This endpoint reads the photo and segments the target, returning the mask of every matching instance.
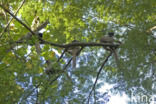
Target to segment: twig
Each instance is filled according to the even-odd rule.
[[[36,87],[32,89],[21,101],[21,102],[26,100],[35,90],[37,88],[42,84],[40,82],[39,84],[35,86]]]
[[[97,74],[97,76],[91,91],[90,92],[88,98],[88,102],[87,100],[88,103],[86,104],[89,104],[89,100],[93,90],[94,90],[97,82],[100,74],[102,70],[102,69],[109,58],[112,54],[112,52],[110,52],[110,53],[106,58],[100,68]]]
[[[71,62],[73,58],[73,56],[69,61],[67,65],[65,66],[63,70],[67,70],[66,69]],[[81,48],[78,52],[79,55],[80,53],[83,49],[85,47],[81,47]]]
[[[17,42],[23,40],[23,39],[31,37],[31,35],[36,35],[34,34],[38,33],[38,31],[44,28],[49,22],[48,20],[47,20],[35,30],[33,31],[25,24],[20,20],[13,14],[4,7],[1,5],[0,6],[1,8],[8,13],[21,24],[27,29],[31,32],[28,32],[24,37],[20,38]]]
[[[51,82],[50,80],[50,85],[55,81],[62,75],[60,73],[59,75],[55,77]],[[67,66],[71,63],[72,59],[73,58],[71,58],[63,69],[64,70],[66,70]]]
[[[110,44],[104,43],[93,43],[95,42],[87,43],[79,43],[81,42],[72,43],[65,45],[56,44],[51,42],[46,41],[42,39],[39,40],[41,40],[43,44],[48,44],[54,46],[63,48],[67,48],[73,46],[83,46],[81,47],[90,46],[107,46],[114,47],[118,47],[119,45]],[[26,28],[31,32],[27,34],[29,35],[26,35],[24,38],[25,40],[25,38],[29,38],[33,33],[35,36],[36,32],[35,34],[36,31],[39,32],[36,30],[34,31],[33,31],[25,24],[15,16],[9,11],[6,9],[1,5],[0,5],[2,8],[14,18]],[[16,42],[16,43],[20,43],[21,41],[22,39],[23,41],[23,38],[20,39],[20,40]],[[49,23],[48,20],[47,23]]]
[[[35,34],[39,32],[37,31],[39,31],[45,27],[46,27],[49,22],[47,19],[44,23],[42,23],[39,27],[38,26],[36,30],[34,30]],[[19,43],[23,41],[21,40],[28,39],[33,35],[31,34],[33,33],[29,32],[26,34],[17,41],[14,43]]]
[[[59,62],[59,61],[63,56],[68,49],[69,48],[65,48],[63,52],[59,58],[58,58],[57,62]]]
[[[70,59],[63,69],[64,70],[66,70],[67,66],[68,67],[72,60],[72,58],[70,58]]]
[[[6,50],[6,54],[12,50],[16,45],[17,43],[21,43],[24,39],[28,39],[31,38],[32,35],[31,32],[29,32],[27,33],[17,41],[12,43],[10,47],[7,49]],[[37,29],[33,31],[35,32],[39,31],[45,27],[46,27],[49,22],[47,19],[45,22],[38,27],[37,28]],[[0,58],[0,62],[2,60],[5,55],[4,56]]]
[[[4,11],[8,13],[21,24],[28,30],[33,34],[35,35],[35,32],[33,31],[24,23],[13,14],[3,6],[0,4],[0,6]]]
[[[67,70],[66,69],[69,65],[71,62],[73,58],[70,58],[70,59],[63,69],[63,70]],[[51,81],[50,80],[50,85],[55,81],[61,76],[61,74],[57,76]],[[82,48],[78,51],[78,54],[81,52],[84,47],[80,47]]]
[[[63,52],[59,58],[58,58],[57,62],[59,62],[59,61],[63,56],[65,53],[65,51],[66,53],[69,47],[68,47],[66,48],[65,48]],[[81,47],[77,54],[79,55],[82,50],[84,47]]]
[[[54,81],[55,82],[62,74],[58,74],[60,75],[57,75],[54,79],[49,82],[49,85],[52,85]],[[73,58],[71,58],[63,69],[64,70],[66,70],[67,66],[71,63],[72,59]],[[48,88],[48,86],[46,86],[43,92],[46,92]]]
[[[0,35],[0,39],[1,38],[3,34],[7,29],[11,22],[12,22],[13,18],[11,18],[8,23],[3,30]],[[25,2],[25,0],[23,0],[21,4],[17,10],[16,11],[14,15],[16,16],[19,11],[22,7]]]

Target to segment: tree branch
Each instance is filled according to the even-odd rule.
[[[59,58],[58,58],[57,62],[59,62],[59,61],[63,56],[65,53],[66,51],[67,53],[68,48],[65,48],[63,51],[63,52]]]
[[[67,48],[65,48],[63,52],[59,58],[58,58],[57,62],[59,62],[60,58],[61,59],[65,53],[65,51],[66,53],[69,47]],[[81,47],[77,54],[79,55],[82,50],[84,47]]]
[[[97,74],[97,76],[93,86],[92,89],[89,94],[87,103],[89,104],[89,100],[92,93],[95,88],[97,82],[100,74],[102,70],[102,69],[109,58],[112,54],[112,52],[110,52],[110,53],[106,58],[100,68]]]
[[[44,23],[43,23],[38,27],[34,30],[34,33],[37,34],[38,32],[39,31],[46,27],[49,22],[47,19]],[[26,34],[17,41],[15,42],[18,43],[22,43],[22,40],[31,38],[32,34],[31,32],[29,32]]]
[[[51,85],[51,84],[59,78],[62,74],[61,74],[57,76],[52,80],[51,80],[49,84]],[[63,69],[63,70],[67,70],[66,69],[71,62],[72,60],[72,58],[70,58],[70,59]]]
[[[24,23],[13,14],[0,4],[0,7],[5,11],[8,13],[21,24],[28,30],[31,32],[29,32],[23,37],[18,40],[19,41],[23,40],[23,39],[31,37],[31,35],[36,35],[34,34],[38,33],[38,31],[39,31],[45,27],[46,27],[49,22],[47,19],[43,24],[38,27],[37,28],[37,29],[33,31]]]
[[[85,42],[80,42],[65,44],[60,45],[62,44],[53,43],[48,41],[46,41],[42,39],[41,38],[42,44],[46,44],[57,47],[64,48],[68,48],[74,46],[79,46],[83,47],[90,46],[88,47],[99,46],[104,46],[115,47],[115,48],[119,47],[120,44],[116,44],[106,43],[102,43],[88,42],[89,43]],[[15,43],[24,43],[19,41],[20,42],[18,42],[18,41]]]
[[[71,62],[73,58],[70,58],[70,59],[63,69],[63,70],[67,70],[66,69],[69,65]],[[50,81],[50,85],[51,84],[58,79],[61,75],[61,74],[57,76],[52,80]],[[78,51],[78,54],[81,52],[84,47],[80,47],[82,48]]]
[[[81,42],[72,43],[64,45],[62,45],[50,42],[46,41],[42,39],[41,40],[43,44],[47,44],[58,47],[63,48],[67,48],[73,46],[83,46],[81,47],[90,46],[106,46],[115,47],[117,46],[113,44],[99,43],[92,43],[94,42],[86,43],[79,43]],[[22,40],[26,38],[26,39],[31,37],[32,33],[33,34],[35,35],[37,31],[38,33],[38,29],[39,31],[42,27],[41,26],[37,29],[34,31],[33,31],[25,24],[14,15],[9,11],[1,5],[0,6],[0,7],[4,9],[4,11],[6,11],[8,13],[21,24],[27,29],[31,32],[27,33],[27,35],[26,35],[17,41],[16,43],[21,43]],[[42,25],[45,26],[50,22],[47,21]]]
[[[0,6],[4,11],[8,13],[21,24],[28,30],[33,34],[35,35],[35,32],[33,31],[25,24],[13,14],[2,5],[0,3]]]
[[[6,49],[6,54],[12,50],[16,45],[18,43],[22,43],[22,40],[31,38],[32,34],[31,32],[27,32],[29,33],[25,33],[27,34],[22,37],[17,41],[12,43],[10,47]],[[47,19],[44,23],[42,23],[39,27],[38,26],[36,30],[34,30],[34,32],[38,32],[39,31],[45,27],[46,27],[49,22]],[[0,58],[0,62],[2,60],[4,56]]]
[[[35,90],[37,88],[42,84],[40,83],[34,87],[27,95],[22,98],[20,102],[22,102],[26,100]]]
[[[1,38],[3,34],[7,29],[11,22],[12,22],[13,18],[11,18],[3,30],[0,35],[0,39]],[[25,2],[25,0],[23,0],[21,4],[17,10],[16,11],[14,15],[16,16],[19,11],[22,7]]]
[[[24,39],[28,39],[31,38],[32,34],[33,33],[29,32],[27,34],[22,37],[17,41],[11,45],[9,49],[6,51],[8,52],[12,50],[16,45],[18,43],[24,43],[22,42]],[[37,28],[34,32],[35,34],[39,31],[45,27],[46,27],[49,22],[47,19],[46,21]]]

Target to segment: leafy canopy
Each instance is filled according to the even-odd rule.
[[[30,31],[18,21],[14,17],[6,29],[7,24],[12,17],[2,8],[2,6],[12,13],[14,14],[23,2],[23,4],[17,13],[16,17],[31,29],[32,22],[37,15],[40,19],[40,25],[47,20],[50,22],[42,29],[43,35],[43,40],[58,44],[66,44],[75,39],[81,42],[94,42],[99,43],[100,36],[101,37],[109,32],[115,32],[115,36],[116,40],[120,40],[122,43],[117,50],[121,66],[121,69],[118,68],[114,59],[113,55],[104,66],[102,71],[98,79],[98,83],[96,84],[94,92],[95,96],[91,96],[90,101],[99,103],[100,96],[98,90],[105,83],[115,84],[117,87],[111,90],[114,92],[118,91],[119,93],[126,92],[129,96],[131,92],[136,93],[142,93],[148,95],[155,94],[156,78],[155,79],[156,67],[156,46],[155,39],[153,36],[155,30],[149,30],[156,25],[156,0],[1,0],[0,17],[0,62],[0,103],[4,104],[7,100],[8,104],[17,102],[24,103],[33,102],[31,103],[39,102],[41,103],[50,102],[62,104],[64,102],[68,102],[72,104],[80,104],[87,102],[87,98],[94,84],[94,81],[97,77],[97,73],[102,63],[108,54],[109,52],[105,51],[102,47],[97,46],[91,47],[89,46],[84,48],[77,59],[77,68],[73,69],[71,63],[64,72],[62,70],[71,56],[67,53],[58,63],[57,61],[59,56],[63,51],[64,48],[54,46],[50,44],[41,44],[41,54],[37,54],[35,46],[36,41],[38,41],[37,37],[33,35],[28,39],[23,43],[16,43]],[[50,60],[53,66],[57,71],[51,75],[47,75],[45,72],[46,66],[47,68],[46,60]]]

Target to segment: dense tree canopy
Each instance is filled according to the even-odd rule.
[[[0,3],[0,77],[0,103],[3,104],[25,103],[42,104],[46,103],[53,104],[79,104],[86,104],[90,102],[90,104],[105,104],[106,102],[105,98],[102,93],[98,92],[98,89],[106,83],[114,84],[114,87],[110,90],[114,93],[118,92],[120,93],[124,92],[130,96],[132,92],[138,94],[140,93],[149,96],[156,94],[156,38],[154,35],[156,28],[156,0],[1,0]],[[110,32],[115,32],[115,40],[121,41],[121,44],[110,44],[100,43],[99,41],[101,37],[108,34]],[[76,68],[72,67],[72,56],[66,51],[76,46],[81,48],[78,53],[81,53],[77,57],[76,64],[77,62]],[[113,54],[109,51],[104,50],[102,46],[116,47],[120,65],[117,65]],[[75,39],[80,42],[70,43]],[[42,37],[37,34],[43,33]],[[63,57],[60,56],[65,50]]]

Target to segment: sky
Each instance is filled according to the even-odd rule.
[[[123,96],[121,96],[118,94],[116,95],[112,95],[109,102],[106,104],[118,104],[116,103],[121,104],[127,104],[128,98],[126,94],[123,94]]]
[[[127,104],[127,102],[129,99],[127,95],[125,94],[124,94],[121,96],[120,94],[114,95],[113,95],[110,93],[108,93],[110,96],[109,102],[106,104],[118,104],[116,103],[121,104]],[[105,85],[100,88],[99,91],[103,93],[109,91],[109,89],[110,89],[114,86],[107,83],[105,83]]]
[[[140,95],[142,96],[135,94],[134,93],[131,99],[130,99],[124,92],[122,96],[119,94],[114,95],[110,93],[107,94],[110,95],[110,98],[108,103],[106,104],[128,104],[128,101],[134,101],[136,103],[140,102],[138,101],[143,101],[144,103],[149,100],[150,102],[150,104],[156,104],[156,95],[152,95],[149,97],[146,96],[148,95]],[[102,93],[110,91],[108,90],[110,89],[114,86],[107,83],[106,83],[98,90]],[[144,101],[142,99],[143,97]]]

